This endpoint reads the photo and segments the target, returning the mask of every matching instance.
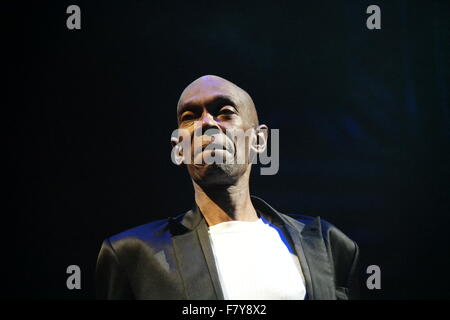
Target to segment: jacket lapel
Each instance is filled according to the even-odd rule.
[[[208,231],[206,223],[197,207],[185,214],[181,222],[182,228],[177,228],[176,235],[172,237],[173,243],[174,251],[178,264],[180,273],[184,286],[186,294],[186,298],[192,300],[222,300],[223,296],[212,250],[208,236]]]
[[[308,296],[308,299],[315,300],[319,299],[324,300],[336,299],[335,295],[334,280],[330,262],[321,233],[320,220],[318,218],[303,227],[300,232],[299,228],[287,223],[286,228],[290,235],[294,243],[296,253],[299,258],[303,273],[304,273]]]
[[[199,209],[196,206],[182,217],[180,222],[176,222],[172,219],[172,227],[175,223],[173,242],[174,251],[179,267],[180,273],[185,289],[187,299],[203,299],[224,300],[213,253],[208,234],[207,224]],[[300,262],[304,276],[308,299],[336,299],[333,272],[322,234],[320,218],[317,218],[306,224],[279,213],[261,199],[252,196],[252,201],[255,207],[267,218],[273,223],[281,222],[280,226],[286,230],[293,245]]]
[[[202,250],[207,263],[210,279],[212,283],[214,289],[215,295],[215,299],[223,300],[224,298],[220,283],[220,282],[214,255],[211,245],[209,237],[207,224],[205,219],[202,219],[197,229],[197,231]]]
[[[313,291],[311,272],[306,257],[305,252],[302,245],[300,241],[301,237],[300,232],[296,229],[289,225],[286,225],[286,229],[294,245],[294,249],[296,253],[300,263],[303,275],[304,275],[307,295],[304,299],[314,299],[314,289]]]
[[[260,211],[275,224],[286,230],[294,246],[295,251],[299,260],[305,280],[305,284],[307,292],[307,298],[312,300],[321,299],[327,300],[336,299],[335,293],[333,272],[322,235],[320,218],[317,218],[305,224],[297,220],[282,214],[278,212],[263,200],[252,196],[252,202]]]

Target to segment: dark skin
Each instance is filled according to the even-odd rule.
[[[203,132],[208,129],[213,129],[219,131],[219,139],[226,140],[225,130],[233,129],[247,130],[253,128],[252,133],[245,145],[245,149],[240,148],[237,152],[244,152],[248,160],[251,146],[264,150],[267,139],[266,125],[258,126],[258,118],[254,104],[250,96],[242,89],[225,79],[216,76],[208,75],[199,78],[190,84],[181,94],[177,108],[177,117],[179,129],[187,129],[192,139],[193,135],[201,136],[202,140],[207,144],[211,142]],[[195,200],[209,226],[228,221],[255,221],[259,218],[250,200],[249,181],[251,169],[251,164],[249,160],[243,164],[186,164],[193,183],[195,194]]]

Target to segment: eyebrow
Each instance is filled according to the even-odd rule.
[[[238,112],[237,104],[232,96],[219,94],[221,95],[216,95],[209,99],[209,101],[205,104],[207,109],[228,105],[232,106]],[[181,116],[185,111],[192,110],[198,108],[199,108],[199,104],[195,102],[189,102],[184,104],[179,108],[178,112],[178,116]]]

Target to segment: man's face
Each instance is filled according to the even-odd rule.
[[[200,184],[207,185],[232,183],[246,172],[250,165],[248,160],[249,156],[249,141],[255,138],[253,130],[247,131],[257,125],[256,113],[251,99],[243,90],[231,83],[221,78],[213,76],[205,76],[195,81],[184,90],[179,100],[177,112],[178,128],[186,132],[185,138],[191,138],[191,161],[186,161],[189,172],[193,180]],[[234,132],[251,132],[250,136],[245,137],[245,144],[239,143],[236,139],[231,136]],[[205,163],[205,157],[223,157],[225,163],[215,163],[209,164]],[[243,164],[228,160],[237,158],[244,159]]]

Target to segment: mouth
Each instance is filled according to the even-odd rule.
[[[202,146],[198,148],[196,152],[194,153],[194,157],[196,157],[203,153],[207,153],[210,152],[211,154],[211,156],[215,156],[215,154],[218,150],[219,151],[223,152],[228,151],[225,145],[218,143],[210,142],[212,143],[206,143],[202,144]]]
[[[208,148],[208,150],[221,150],[226,151],[226,146],[222,144],[218,143],[210,142],[212,143],[208,143],[202,144],[201,150],[202,152],[205,151],[206,148]]]
[[[210,137],[210,139],[206,139],[202,141],[201,145],[197,146],[193,154],[194,159],[200,156],[204,153],[209,154],[214,157],[216,154],[216,152],[225,152],[230,153],[230,155],[234,154],[233,152],[234,148],[230,141],[227,140],[226,137]]]

